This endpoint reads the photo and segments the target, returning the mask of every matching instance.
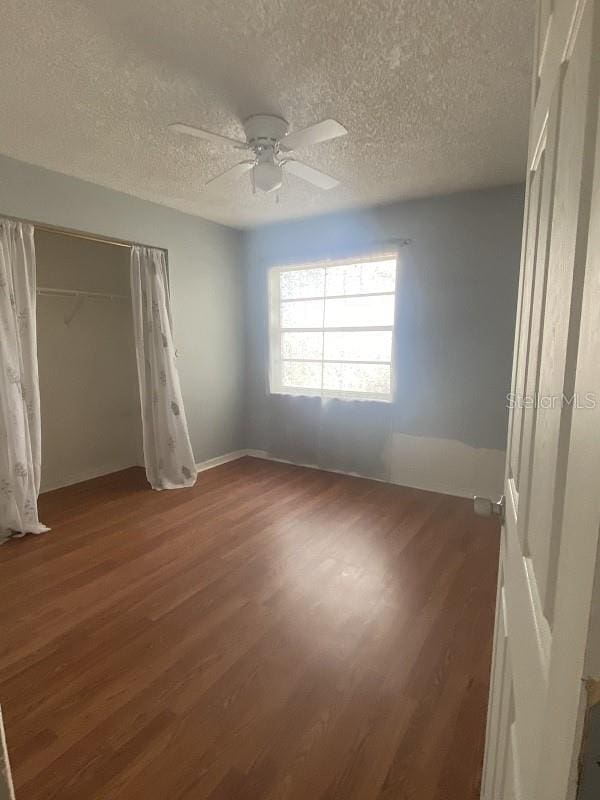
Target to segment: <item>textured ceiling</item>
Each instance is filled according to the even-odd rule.
[[[533,0],[169,0],[0,0],[0,153],[237,227],[348,207],[521,181],[525,172],[531,43],[533,39]],[[242,136],[240,120],[259,111],[281,114],[294,130],[331,116],[349,128],[349,136],[304,150],[304,161],[339,178],[343,185],[324,193],[289,175],[278,205],[273,196],[251,195],[249,177],[218,192],[202,188],[206,180],[241,159],[239,152],[171,134],[165,129],[172,121],[184,121],[237,137]]]

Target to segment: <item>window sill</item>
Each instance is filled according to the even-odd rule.
[[[318,392],[305,389],[282,388],[274,390],[272,388],[269,393],[272,396],[303,397],[309,399],[319,398],[325,400],[356,401],[378,402],[379,403],[389,404],[393,403],[393,395],[377,395],[358,392]]]

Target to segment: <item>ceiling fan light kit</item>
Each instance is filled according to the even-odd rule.
[[[347,134],[347,129],[333,119],[325,120],[298,131],[289,133],[289,123],[279,115],[257,114],[246,119],[243,124],[246,141],[239,140],[183,123],[174,123],[168,127],[174,132],[213,142],[251,151],[252,157],[237,164],[207,182],[211,186],[228,183],[231,179],[237,179],[246,173],[252,171],[252,184],[254,189],[266,193],[274,192],[282,186],[284,170],[322,189],[327,190],[336,187],[339,182],[334,178],[293,158],[289,154],[299,148],[324,142]]]
[[[281,188],[283,181],[283,169],[280,165],[271,160],[259,160],[253,168],[253,180],[255,188],[265,193],[271,192]]]

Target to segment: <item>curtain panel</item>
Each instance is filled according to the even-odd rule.
[[[171,489],[191,486],[195,483],[197,474],[186,421],[176,363],[176,356],[173,341],[165,254],[162,250],[136,246],[131,249],[131,281],[135,344],[142,415],[144,456],[147,478],[153,489]]]
[[[41,429],[36,330],[36,269],[33,225],[0,218],[0,516],[0,543],[10,538],[28,533],[38,534],[48,530],[38,519],[37,501],[40,487]]]

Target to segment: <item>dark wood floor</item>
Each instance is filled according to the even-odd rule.
[[[11,542],[0,549],[0,692],[18,800],[335,800],[474,800],[479,797],[499,536],[496,524],[473,516],[469,501],[328,473],[246,458],[200,474],[196,488],[158,493],[148,490],[140,470],[129,470],[42,496],[40,517],[54,529],[50,534]]]

